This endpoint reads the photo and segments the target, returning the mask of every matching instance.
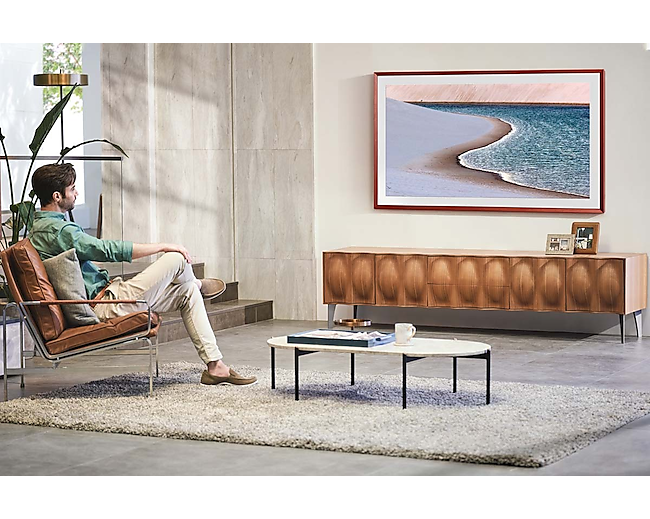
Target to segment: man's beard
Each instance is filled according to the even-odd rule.
[[[71,198],[62,198],[60,202],[58,204],[61,209],[66,212],[71,210],[74,209],[75,205],[75,199]]]

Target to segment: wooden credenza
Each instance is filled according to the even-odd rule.
[[[355,305],[361,305],[407,307],[456,308],[569,312],[610,313],[619,315],[622,343],[625,338],[625,315],[634,314],[638,337],[641,333],[641,311],[647,307],[647,255],[632,253],[602,253],[594,255],[554,256],[538,252],[514,251],[371,248],[348,247],[323,253],[323,283],[324,303],[329,305],[329,326],[333,324],[334,311],[337,304]]]

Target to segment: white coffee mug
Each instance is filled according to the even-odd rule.
[[[395,345],[407,345],[414,336],[416,332],[416,327],[409,323],[395,323]]]

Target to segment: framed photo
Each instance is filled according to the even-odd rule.
[[[572,255],[574,251],[575,237],[573,234],[549,234],[547,237],[545,253],[547,254],[562,255]]]
[[[375,194],[375,209],[506,211],[573,213],[604,213],[604,70],[543,70],[424,72],[375,72]]]
[[[575,254],[596,254],[598,249],[599,232],[600,222],[574,222],[572,225],[572,232],[575,236]]]

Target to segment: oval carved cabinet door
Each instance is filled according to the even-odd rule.
[[[406,256],[404,260],[404,306],[427,306],[427,260],[426,256]]]
[[[403,306],[404,302],[404,288],[403,284],[404,262],[404,257],[400,255],[377,255],[375,266],[377,279],[376,294],[376,304],[379,306]]]
[[[565,295],[565,280],[566,268],[565,259],[555,258],[553,259],[536,259],[536,278],[535,282],[536,290],[536,310],[547,310],[564,311],[566,308]]]
[[[323,290],[325,304],[338,303],[352,303],[351,296],[350,273],[349,254],[341,253],[324,253],[323,262],[323,272],[324,270],[323,281],[324,285]]]
[[[454,256],[436,256],[434,257],[428,257],[428,291],[427,304],[431,307],[454,307],[458,306],[458,258]]]
[[[510,309],[533,309],[535,304],[535,260],[532,258],[513,258],[511,261],[511,270],[510,305]]]
[[[597,263],[597,276],[596,281],[597,291],[598,311],[603,312],[624,314],[624,269],[622,260],[599,260]]]
[[[488,308],[492,308],[509,309],[509,292],[510,262],[509,258],[485,258],[485,274],[484,278],[485,290],[485,296],[484,305]]]
[[[466,307],[470,308],[483,306],[484,302],[484,288],[483,283],[485,263],[485,258],[479,257],[460,257],[458,264],[458,302],[460,307]]]
[[[373,254],[351,254],[351,268],[352,290],[352,300],[354,304],[375,304],[375,259]]]
[[[566,298],[568,311],[584,311],[593,312],[597,310],[596,291],[594,282],[596,275],[596,260],[588,259],[572,259],[567,259],[567,289]]]

